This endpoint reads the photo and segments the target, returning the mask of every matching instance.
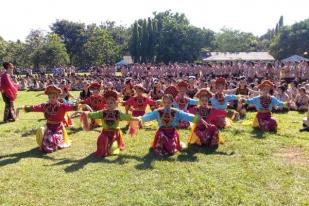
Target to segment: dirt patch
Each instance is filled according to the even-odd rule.
[[[275,157],[277,157],[290,164],[305,165],[309,165],[309,155],[307,155],[303,152],[301,148],[297,147],[287,147],[281,149],[275,153],[274,154]]]

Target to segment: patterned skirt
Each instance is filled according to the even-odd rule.
[[[207,124],[205,125],[200,123],[196,123],[198,124],[195,124],[189,139],[189,144],[193,144],[202,145],[211,148],[217,148],[220,142],[222,143],[223,141],[219,136],[219,131],[217,127],[215,125],[211,124]]]
[[[161,156],[164,155],[171,155],[177,152],[177,151],[181,151],[182,147],[180,143],[178,131],[174,128],[159,128],[159,129],[156,133],[152,146],[153,150],[154,148],[155,153]]]
[[[43,152],[50,153],[55,151],[59,149],[67,148],[71,145],[71,141],[70,141],[67,133],[63,124],[59,124],[47,124],[46,128],[43,127],[37,130],[36,136],[36,140],[40,148]]]
[[[178,122],[178,128],[182,129],[186,129],[190,126],[190,122],[184,121],[182,121],[182,120]],[[181,110],[188,113],[190,111],[186,110]]]
[[[268,131],[276,131],[277,127],[277,123],[275,119],[271,117],[271,112],[257,112],[256,116],[253,123],[253,127],[260,128],[261,130]]]
[[[230,126],[231,122],[227,119],[227,112],[225,110],[221,109],[213,109],[215,108],[211,109],[210,113],[207,119],[207,122],[216,126],[217,128],[222,129],[228,126]]]
[[[121,129],[103,129],[97,141],[97,147],[96,156],[99,157],[104,157],[119,153],[119,150],[124,150],[125,146],[123,140],[122,134],[120,130]],[[115,146],[114,142],[118,144]]]

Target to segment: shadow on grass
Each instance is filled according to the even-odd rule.
[[[144,156],[139,158],[141,163],[135,166],[136,169],[141,170],[154,169],[154,167],[153,165],[155,161],[167,161],[171,162],[176,160],[173,157],[173,155],[170,155],[160,156],[156,154],[155,153],[152,148],[150,148],[148,153]]]
[[[153,162],[158,161],[176,161],[176,159],[171,157],[172,156],[166,156],[162,157],[158,156],[153,152],[150,149],[149,153],[142,157],[133,155],[125,154],[121,154],[114,156],[106,157],[104,158],[96,157],[95,153],[90,154],[87,156],[81,159],[76,160],[68,159],[63,159],[56,163],[51,165],[51,166],[68,165],[64,170],[66,173],[70,173],[78,171],[82,169],[87,165],[91,163],[101,163],[116,164],[120,164],[120,165],[128,163],[128,160],[135,160],[142,163],[136,165],[135,168],[139,170],[153,169]]]
[[[93,153],[81,159],[76,160],[68,159],[64,159],[52,165],[52,166],[63,165],[70,165],[64,169],[66,171],[64,172],[70,173],[75,172],[79,170],[84,168],[87,164],[94,163],[104,163],[119,164],[123,164],[127,163],[129,159],[134,159],[140,161],[141,161],[141,158],[133,155],[121,154],[120,154],[116,156],[104,157],[106,158],[98,157],[94,154],[96,153]],[[117,158],[113,159],[111,159],[115,157]]]
[[[201,154],[210,155],[221,155],[230,156],[234,154],[234,152],[230,152],[230,153],[219,151],[216,149],[207,148],[202,146],[194,145],[189,145],[189,147],[183,150],[181,154],[178,156],[177,160],[183,162],[193,162],[198,161],[196,154],[201,153]]]
[[[67,130],[69,135],[75,134],[79,132],[84,131],[83,128],[79,127],[79,128],[72,127]]]
[[[31,130],[27,130],[20,135],[23,137],[32,136],[36,134],[37,130],[38,129],[29,129]]]
[[[154,153],[152,149],[149,149],[149,151],[146,155],[142,157],[133,155],[125,154],[121,154],[114,156],[106,157],[104,158],[96,157],[95,153],[90,154],[84,158],[76,160],[68,159],[63,159],[56,163],[50,166],[65,165],[69,165],[63,170],[67,173],[70,173],[78,171],[82,169],[87,165],[91,163],[100,163],[117,164],[121,164],[119,165],[125,164],[130,160],[135,160],[141,163],[135,165],[135,169],[141,170],[154,169],[154,162],[159,161],[166,161],[170,162],[177,161],[191,161],[189,162],[197,161],[196,153],[201,153],[209,155],[233,155],[233,153],[228,153],[209,149],[197,146],[192,146],[187,149],[182,151],[182,153],[176,159],[174,155],[168,156],[159,156]]]
[[[261,130],[258,128],[254,128],[251,132],[253,138],[261,139],[265,138],[265,131]]]
[[[8,155],[0,156],[0,167],[12,164],[14,164],[18,162],[22,159],[29,158],[37,158],[51,160],[55,160],[54,158],[47,156],[48,155],[42,152],[36,147],[28,151],[17,153],[10,154]]]

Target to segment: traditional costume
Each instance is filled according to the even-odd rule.
[[[24,109],[25,112],[43,112],[45,117],[47,121],[46,128],[41,128],[37,131],[36,138],[38,144],[41,150],[47,153],[53,152],[59,149],[65,148],[70,146],[71,142],[65,129],[64,124],[64,119],[66,112],[73,111],[78,111],[78,105],[66,104],[58,101],[54,104],[48,103],[44,103],[39,105],[33,106],[25,106]],[[61,95],[61,89],[55,86],[51,85],[46,88],[45,93],[47,95]]]
[[[2,94],[3,102],[4,100],[5,106],[3,120],[5,122],[11,121],[15,121],[16,117],[14,106],[14,102],[16,99],[17,95],[18,87],[12,80],[8,71],[5,71],[1,76],[0,86],[0,90]],[[13,66],[12,64],[9,65]]]
[[[178,92],[178,94],[174,100],[173,105],[173,107],[181,110],[185,112],[189,112],[189,107],[195,106],[198,104],[198,100],[192,99],[194,98],[189,98],[186,94],[188,86],[187,82],[181,81],[177,84],[177,87],[178,91],[182,90],[185,92]],[[180,121],[178,126],[183,129],[188,128],[190,125],[190,123],[186,121]]]
[[[189,83],[187,89],[187,94],[190,98],[194,98],[194,97],[198,91],[199,90],[195,87],[195,83],[196,77],[194,76],[189,76]]]
[[[266,95],[268,96],[259,96],[251,98],[246,100],[246,103],[254,105],[256,107],[257,113],[255,118],[253,122],[253,127],[258,128],[265,131],[276,131],[277,127],[277,123],[276,121],[271,115],[272,108],[276,106],[282,107],[286,105],[285,104],[273,96]],[[271,90],[274,86],[272,82],[268,80],[264,80],[259,86],[259,89],[267,89]]]
[[[194,115],[187,113],[175,108],[164,107],[155,110],[152,112],[145,114],[142,118],[142,122],[146,122],[154,120],[157,120],[159,126],[152,144],[152,147],[157,155],[171,155],[178,151],[181,151],[182,147],[183,147],[180,141],[178,132],[176,128],[181,120],[191,122],[195,120]],[[172,105],[173,100],[173,96],[167,92],[173,93],[175,97],[175,87],[171,86],[166,89],[165,94],[162,99],[169,98]]]
[[[224,96],[223,91],[218,91],[210,100],[212,107],[207,122],[211,123],[215,125],[220,129],[230,125],[231,121],[227,118],[228,112],[226,111],[228,106],[228,103],[238,99],[238,95],[225,95]],[[223,87],[227,84],[224,78],[218,78],[215,83],[216,83],[216,87]],[[232,120],[234,119],[234,115],[235,115],[234,111],[231,111],[232,115]]]
[[[214,125],[206,122],[211,109],[208,105],[202,105],[200,104],[199,106],[195,108],[195,113],[193,113],[199,117],[199,119],[204,119],[204,122],[198,121],[194,124],[191,134],[189,138],[189,144],[194,144],[201,145],[205,146],[209,148],[216,149],[221,141],[221,143],[223,143],[223,139],[219,137],[219,132],[218,128]],[[208,101],[212,96],[212,94],[206,88],[198,91],[196,95],[197,99],[206,98],[207,103]]]
[[[125,102],[131,97],[134,96],[134,91],[132,83],[132,79],[128,77],[127,79],[126,77],[124,84],[125,82],[125,85],[123,89],[122,90],[123,100],[125,106]]]
[[[92,109],[94,111],[99,111],[104,109],[105,105],[105,99],[103,95],[99,94],[99,92],[101,88],[101,84],[97,83],[93,83],[88,87],[89,91],[92,91],[92,95],[85,100],[81,101],[81,103],[89,105]],[[92,119],[90,127],[92,128],[103,125],[100,119],[96,120],[97,119]],[[93,92],[93,91],[97,91],[98,92]]]
[[[142,119],[145,122],[154,120],[158,120],[159,128],[156,133],[152,146],[155,152],[159,155],[171,155],[178,151],[181,151],[182,147],[179,138],[179,134],[176,128],[180,120],[188,121],[193,123],[194,115],[184,112],[175,108],[162,108],[153,111],[144,115]]]
[[[164,92],[161,88],[161,84],[160,83],[156,78],[153,82],[153,88],[150,92],[149,94],[151,99],[156,101],[161,100],[162,96],[163,98]],[[155,106],[151,106],[151,107],[152,112],[155,108]]]
[[[91,119],[101,119],[103,128],[101,133],[97,141],[97,147],[96,156],[103,157],[118,153],[120,149],[122,151],[125,147],[121,131],[119,127],[119,121],[128,121],[131,119],[131,115],[122,113],[119,109],[115,109],[111,111],[106,109],[102,110],[104,111],[100,111],[88,113],[88,117]],[[104,99],[113,99],[113,101],[118,101],[118,96],[117,92],[113,91],[107,91],[104,95]],[[117,145],[113,144],[117,142]]]
[[[145,113],[147,106],[154,106],[156,105],[156,101],[153,100],[148,97],[146,97],[141,94],[137,92],[136,91],[137,95],[130,97],[126,103],[126,107],[127,111],[131,109],[132,107],[132,116],[135,117],[143,116]],[[134,88],[142,91],[145,92],[144,87],[141,85],[135,85]]]

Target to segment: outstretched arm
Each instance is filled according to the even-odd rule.
[[[156,119],[158,114],[157,110],[156,110],[152,112],[150,112],[148,113],[141,117],[143,118],[141,118],[142,122],[144,122],[151,121]]]
[[[237,88],[233,89],[225,90],[223,92],[224,94],[228,94],[235,93],[237,89]]]
[[[195,120],[195,118],[196,116],[192,114],[184,112],[180,110],[178,110],[177,113],[178,119],[183,121],[194,122]]]

